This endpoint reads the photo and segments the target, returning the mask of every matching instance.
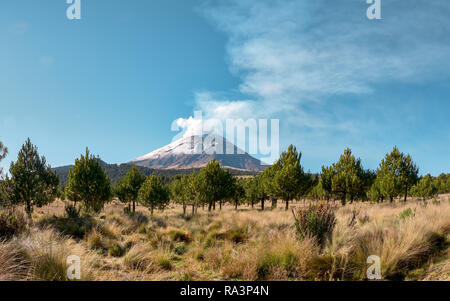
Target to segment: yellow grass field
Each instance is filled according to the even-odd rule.
[[[313,239],[298,240],[295,233],[292,211],[284,211],[280,202],[277,209],[262,212],[243,205],[236,212],[232,206],[211,212],[198,208],[195,217],[182,217],[182,207],[172,205],[163,212],[158,212],[151,218],[147,209],[139,206],[134,217],[123,212],[124,205],[113,201],[97,216],[80,220],[76,225],[64,218],[64,202],[58,201],[46,207],[36,209],[33,215],[34,224],[29,231],[11,240],[0,243],[0,280],[66,280],[67,258],[70,254],[81,257],[81,280],[319,280],[366,280],[367,256],[375,255],[381,258],[381,276],[387,280],[450,280],[450,195],[442,195],[437,199],[424,202],[414,201],[380,204],[356,203],[336,208],[337,223],[331,237],[321,248]],[[294,202],[291,207],[304,206],[304,202]]]

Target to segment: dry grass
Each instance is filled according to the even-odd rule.
[[[320,248],[313,239],[299,241],[295,235],[292,213],[281,209],[269,210],[263,212],[243,206],[236,212],[232,206],[224,206],[223,211],[207,212],[199,208],[196,216],[186,218],[182,216],[182,208],[171,205],[167,211],[155,213],[153,219],[144,208],[138,206],[136,216],[124,214],[122,204],[116,203],[109,204],[102,213],[90,220],[81,220],[67,231],[62,220],[65,204],[60,201],[36,211],[34,215],[35,225],[30,231],[8,241],[0,242],[0,280],[66,280],[66,256],[79,255],[82,261],[82,280],[349,280],[364,280],[368,256],[377,254],[381,259],[381,271],[384,279],[450,280],[450,253],[448,246],[450,239],[450,203],[447,196],[442,196],[440,203],[410,201],[406,203],[384,204],[358,203],[336,208],[337,223],[330,239]],[[80,236],[70,236],[81,233],[76,227],[81,227],[85,234]],[[302,201],[293,206],[305,206]],[[89,223],[88,227],[83,227],[83,223]]]

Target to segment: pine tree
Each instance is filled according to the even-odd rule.
[[[300,163],[301,157],[301,153],[298,152],[295,146],[291,145],[288,148],[288,150],[282,153],[279,160],[274,164],[276,172],[273,180],[274,184],[274,188],[277,196],[282,199],[285,203],[285,209],[288,210],[289,208],[289,202],[299,195],[299,193],[304,185],[305,179],[304,172],[302,167]]]
[[[76,160],[73,168],[69,170],[69,177],[68,184],[66,187],[66,197],[70,200],[76,202],[81,201],[83,204],[83,208],[86,213],[92,212],[99,213],[103,208],[105,203],[111,199],[112,193],[109,179],[106,173],[101,166],[98,158],[96,158],[90,154],[88,149],[86,147],[86,153]]]
[[[140,204],[150,209],[152,217],[155,208],[161,210],[163,210],[168,204],[170,200],[170,193],[168,188],[162,183],[158,177],[152,175],[146,179],[138,193],[138,199]]]
[[[206,167],[201,170],[198,177],[198,182],[197,188],[199,193],[199,197],[202,202],[208,204],[208,210],[210,211],[215,208],[216,201],[221,201],[227,198],[231,195],[230,187],[232,182],[232,177],[230,173],[220,167],[220,163],[214,159],[208,163]]]
[[[329,193],[335,195],[339,198],[344,206],[348,200],[351,202],[364,196],[366,190],[364,190],[366,182],[365,178],[366,176],[361,164],[361,160],[353,155],[351,149],[347,148],[341,156],[338,162],[329,167],[322,167],[322,177],[321,175],[323,189]]]
[[[34,206],[41,207],[53,201],[56,197],[57,189],[59,182],[57,174],[53,172],[50,166],[46,164],[46,160],[44,156],[40,157],[36,146],[32,145],[29,137],[19,152],[17,161],[11,163],[10,171],[11,177],[12,195],[14,203],[19,204],[24,204],[27,215],[30,222],[32,221],[32,214]]]
[[[8,149],[4,146],[2,142],[0,140],[0,162],[6,157],[8,153]],[[3,171],[2,167],[0,165],[0,180],[2,179]]]
[[[131,169],[119,183],[116,189],[116,193],[118,197],[123,203],[126,203],[130,206],[127,208],[131,209],[131,202],[133,206],[133,213],[135,213],[135,206],[137,199],[139,190],[146,179],[145,175],[139,172],[139,170],[135,165]]]
[[[244,180],[240,179],[233,178],[232,191],[233,193],[231,199],[232,202],[235,207],[235,210],[237,210],[239,205],[245,198],[245,185]]]
[[[377,176],[382,194],[389,198],[392,203],[394,198],[402,194],[404,195],[404,200],[406,203],[407,196],[410,188],[418,182],[418,168],[412,160],[410,155],[405,155],[399,151],[398,147],[394,147],[392,152],[388,154],[383,158],[377,171]]]
[[[420,180],[416,185],[412,187],[411,192],[413,196],[422,198],[423,200],[434,197],[438,192],[438,188],[435,185],[433,178],[430,174],[427,174],[427,175],[420,179]]]
[[[170,185],[170,194],[173,201],[177,204],[178,204],[182,205],[183,209],[183,216],[185,216],[188,203],[190,199],[189,199],[187,191],[188,191],[189,179],[189,177],[185,175],[177,175]]]

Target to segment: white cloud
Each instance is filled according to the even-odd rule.
[[[196,95],[197,108],[203,111],[208,118],[255,118],[276,116],[293,127],[319,132],[331,129],[353,133],[359,130],[352,120],[343,121],[322,110],[335,96],[356,95],[363,96],[374,92],[377,84],[423,82],[449,76],[449,65],[450,41],[448,37],[450,2],[443,0],[430,1],[418,0],[414,2],[393,0],[383,0],[382,20],[370,21],[366,18],[367,4],[363,1],[320,1],[227,0],[203,4],[200,10],[216,27],[228,35],[227,53],[231,72],[242,79],[239,90],[247,99],[223,99],[215,97],[215,93],[205,92]]]

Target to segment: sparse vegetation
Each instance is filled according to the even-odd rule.
[[[416,168],[409,157],[395,150],[387,156],[376,173],[362,168],[361,163],[348,148],[335,165],[324,167],[323,175],[312,175],[304,172],[300,164],[300,154],[293,146],[274,164],[258,176],[239,179],[234,178],[214,161],[199,174],[177,177],[170,187],[155,175],[145,179],[133,170],[114,192],[121,198],[109,202],[111,194],[109,180],[96,159],[87,153],[74,165],[65,194],[73,203],[61,200],[39,203],[33,214],[34,224],[27,225],[22,213],[29,213],[26,203],[14,203],[10,179],[1,180],[0,238],[0,280],[67,280],[67,255],[77,254],[82,260],[82,280],[366,280],[367,256],[376,255],[381,258],[381,272],[385,280],[449,280],[450,206],[448,191],[448,176],[415,178]],[[138,202],[134,210],[124,210],[121,201],[130,204],[137,198]],[[285,202],[285,208],[291,205],[292,212],[276,208],[279,200]],[[272,201],[272,206],[266,209],[264,201]],[[85,178],[100,182],[92,186]],[[192,206],[192,214],[187,214],[187,206]],[[392,171],[390,165],[401,166]],[[404,202],[406,196],[410,195],[409,202]]]

